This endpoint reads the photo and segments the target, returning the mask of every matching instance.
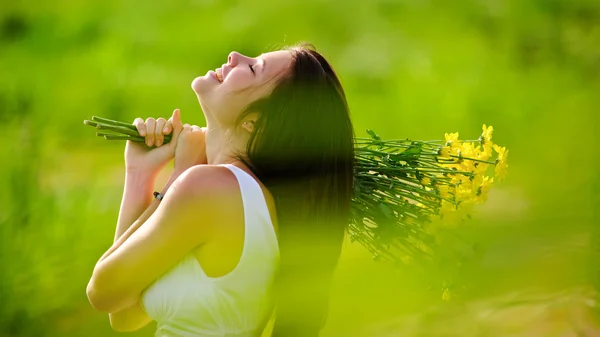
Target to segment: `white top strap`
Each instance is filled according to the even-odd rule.
[[[240,186],[243,202],[246,233],[245,240],[249,240],[243,245],[253,252],[258,249],[262,250],[266,249],[278,257],[279,255],[278,242],[265,197],[260,184],[248,173],[235,165],[229,164],[223,164],[233,172],[237,179]]]

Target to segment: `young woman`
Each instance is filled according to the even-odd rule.
[[[134,331],[155,320],[158,328],[155,336],[260,336],[274,309],[273,336],[317,336],[327,317],[329,288],[350,214],[354,166],[353,130],[344,93],[337,76],[327,61],[311,47],[299,46],[251,58],[232,51],[223,67],[194,80],[192,84],[206,118],[207,128],[182,125],[178,109],[169,120],[137,119],[134,123],[151,148],[130,142],[125,148],[126,180],[114,244],[98,261],[87,288],[88,298],[94,307],[109,314],[112,327],[118,331]],[[154,177],[173,157],[175,162],[172,177],[156,199],[152,201]],[[164,135],[172,133],[172,142],[163,145]]]

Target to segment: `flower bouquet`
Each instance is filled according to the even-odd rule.
[[[421,141],[407,139],[399,140],[382,140],[373,130],[367,130],[370,138],[355,138],[355,151],[357,160],[350,220],[348,231],[351,240],[359,242],[371,252],[375,260],[386,260],[398,264],[406,264],[415,261],[436,261],[436,236],[440,229],[451,227],[468,218],[473,206],[486,201],[488,193],[494,182],[502,180],[506,175],[508,149],[492,143],[493,127],[483,125],[483,132],[477,140],[459,140],[459,133],[445,134],[445,140]],[[93,116],[91,120],[85,120],[84,124],[94,127],[97,135],[109,140],[128,140],[143,143],[144,139],[133,125]],[[165,135],[164,143],[171,141],[171,135]],[[493,166],[495,173],[487,175]]]
[[[358,162],[357,168],[351,220],[349,229],[350,239],[359,242],[372,252],[374,259],[390,260],[397,264],[405,264],[415,260],[435,260],[436,234],[443,227],[452,227],[467,219],[474,205],[484,203],[495,179],[501,181],[507,174],[507,149],[492,143],[492,127],[483,125],[483,132],[477,140],[465,141],[459,139],[459,133],[445,134],[445,140],[434,141],[394,140],[382,140],[372,130],[366,130],[371,138],[357,138],[355,150]],[[494,166],[494,177],[487,173]]]

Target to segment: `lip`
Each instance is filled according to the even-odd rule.
[[[210,70],[209,73],[210,76],[216,81],[220,84],[221,82],[218,80],[217,75],[215,71]]]

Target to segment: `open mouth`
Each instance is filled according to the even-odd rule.
[[[215,70],[217,80],[221,83],[223,82],[223,75],[222,70],[223,69],[220,68],[216,69],[216,72]]]

